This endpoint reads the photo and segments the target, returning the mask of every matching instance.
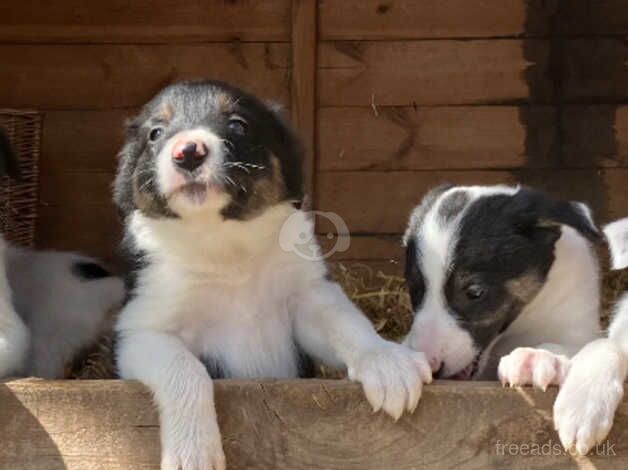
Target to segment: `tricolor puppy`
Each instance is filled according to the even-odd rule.
[[[115,183],[115,200],[127,225],[125,246],[136,269],[130,279],[131,295],[117,322],[118,341],[117,358],[121,377],[140,380],[153,391],[160,413],[163,469],[223,469],[225,462],[214,406],[212,378],[297,377],[306,375],[309,356],[331,365],[346,367],[350,378],[361,382],[372,406],[398,418],[405,409],[414,410],[420,395],[422,383],[432,379],[424,355],[379,338],[369,321],[351,303],[337,284],[330,281],[323,261],[301,257],[287,245],[301,243],[302,235],[313,236],[312,221],[293,205],[302,198],[302,149],[290,130],[275,112],[247,93],[218,81],[178,83],[163,90],[129,123],[127,142],[120,154],[119,170]]]
[[[599,301],[598,265],[590,243],[600,238],[587,207],[579,203],[556,201],[539,191],[522,187],[494,186],[442,186],[430,192],[413,212],[404,239],[407,249],[406,276],[415,316],[411,330],[403,343],[425,353],[434,373],[441,378],[477,379],[496,379],[499,358],[510,354],[500,370],[503,380],[512,381],[529,373],[531,364],[540,363],[533,381],[543,387],[558,380],[563,372],[549,352],[570,356],[599,335],[598,315]]]
[[[63,377],[64,366],[70,362],[74,355],[97,339],[104,322],[106,313],[112,308],[121,304],[124,296],[123,282],[104,269],[98,261],[73,253],[46,251],[36,251],[9,245],[0,237],[0,377],[11,375],[35,376],[50,379]],[[6,137],[0,130],[0,170],[7,171],[13,176],[17,176],[17,161]]]
[[[628,294],[625,294],[618,303],[610,325],[607,338],[598,339],[588,344],[569,361],[557,356],[554,361],[563,363],[562,368],[568,371],[563,381],[554,406],[554,422],[562,443],[566,449],[574,449],[581,454],[585,454],[594,446],[603,442],[612,426],[615,412],[623,396],[624,388],[628,366]],[[628,219],[623,219],[607,226],[604,231],[611,249],[613,269],[623,269],[628,267]],[[532,374],[537,373],[538,364],[534,364],[535,368]],[[521,379],[520,384],[530,382]]]

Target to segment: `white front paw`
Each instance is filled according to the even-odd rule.
[[[533,385],[544,390],[551,384],[560,385],[564,380],[570,365],[570,361],[567,356],[555,354],[546,350],[524,347],[514,349],[510,354],[501,358],[498,368],[498,376],[502,385],[509,384],[512,386]]]
[[[572,359],[571,368],[554,404],[554,422],[563,446],[568,450],[574,448],[580,454],[584,455],[607,436],[612,426],[615,412],[623,396],[624,381],[626,374],[624,359],[620,351],[607,340],[599,340],[588,345]]]
[[[161,470],[226,470],[226,461],[221,441],[221,437],[215,417],[203,420],[198,418],[187,419],[181,416],[170,419],[164,419],[162,426],[162,453]]]
[[[417,405],[421,395],[423,383],[430,383],[432,379],[431,369],[423,353],[414,351],[396,343],[383,342],[383,344],[361,354],[348,368],[348,377],[352,380],[361,382],[366,396],[374,411],[382,409],[396,420],[402,415],[404,410],[413,412]]]

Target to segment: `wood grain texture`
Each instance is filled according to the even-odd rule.
[[[225,80],[250,90],[265,99],[272,99],[284,104],[289,104],[290,45],[281,43],[240,43],[236,42],[186,45],[0,45],[0,61],[3,65],[3,72],[0,76],[0,102],[7,107],[32,107],[40,109],[103,109],[140,107],[166,85],[184,79],[212,78]]]
[[[315,143],[316,107],[316,73],[317,43],[317,5],[316,0],[292,0],[292,89],[291,93],[292,101],[292,115],[293,123],[301,138],[305,148],[306,155],[304,165],[304,186],[305,194],[311,198],[314,192],[315,157],[316,153]]]
[[[551,156],[556,132],[556,115],[554,107],[532,107],[527,113],[537,124],[538,132],[532,133],[521,123],[520,108],[507,106],[417,107],[382,107],[374,110],[370,107],[322,108],[319,113],[319,150],[318,169],[322,171],[345,170],[405,170],[428,169],[513,168],[527,166],[530,157],[538,166],[551,166],[555,164]]]
[[[316,207],[321,210],[338,213],[344,220],[353,234],[394,234],[403,232],[411,210],[429,189],[443,183],[462,184],[513,184],[521,182],[544,189],[558,197],[587,201],[602,222],[628,216],[628,193],[625,189],[628,184],[628,169],[593,170],[559,169],[551,171],[447,171],[385,172],[319,172],[317,186],[319,188]],[[319,233],[336,232],[329,220],[321,219],[318,227]],[[599,193],[591,194],[591,188],[593,181],[600,181],[603,188]]]
[[[362,42],[352,41],[322,42],[319,47],[319,105],[324,106],[397,106],[505,103],[526,102],[530,100],[528,81],[533,80],[535,84],[535,102],[548,103],[552,101],[553,90],[550,78],[546,74],[549,50],[548,43],[542,40],[475,40],[471,41],[438,40],[434,41],[406,41]],[[535,64],[527,59],[528,55],[534,55]]]
[[[182,2],[175,0],[109,0],[105,2],[87,2],[79,0],[67,0],[52,2],[37,0],[27,0],[18,2],[1,2],[0,7],[0,42],[43,43],[141,43],[211,41],[228,41],[236,39],[243,41],[288,41],[290,33],[290,0],[239,0],[235,1],[207,0],[200,2]]]
[[[452,468],[463,465],[467,468],[576,468],[580,465],[617,469],[628,466],[628,404],[625,400],[619,407],[614,427],[608,441],[612,447],[603,456],[602,449],[586,458],[573,457],[559,450],[559,441],[552,424],[551,407],[556,391],[552,389],[546,393],[529,389],[502,389],[497,383],[463,383],[441,382],[425,387],[418,409],[413,415],[405,415],[396,423],[380,413],[373,414],[358,385],[340,381],[217,381],[216,390],[217,408],[229,469],[285,469],[296,470],[316,468],[350,470]],[[96,469],[139,469],[158,468],[159,458],[158,419],[147,390],[138,384],[114,381],[98,382],[65,382],[15,381],[0,385],[0,466],[17,470]],[[523,449],[526,444],[537,449],[537,455]],[[503,445],[513,445],[518,452],[509,451]],[[544,444],[547,454],[539,455]]]
[[[124,139],[124,121],[134,115],[135,109],[121,109],[119,110],[67,111],[50,111],[45,114],[45,125],[43,129],[42,146],[42,157],[40,161],[40,172],[45,173],[57,173],[66,171],[103,172],[112,172],[116,169],[117,160],[116,155],[122,147]]]
[[[322,38],[326,40],[366,39],[370,40],[393,39],[454,38],[520,36],[524,35],[543,36],[551,32],[565,35],[628,34],[628,11],[624,0],[609,0],[594,2],[583,0],[571,0],[567,2],[536,0],[320,0],[320,28]],[[569,4],[567,8],[561,8],[561,3]]]

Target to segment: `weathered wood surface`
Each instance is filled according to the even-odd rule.
[[[325,41],[320,44],[319,71],[319,104],[323,106],[355,106],[386,105],[398,106],[427,105],[530,103],[551,104],[563,100],[570,103],[625,103],[628,86],[628,69],[624,66],[628,55],[628,47],[624,37],[562,39],[559,44],[544,39],[436,40],[412,41]]]
[[[551,409],[556,390],[545,393],[529,389],[502,389],[498,384],[441,382],[426,387],[415,415],[404,416],[396,423],[384,415],[372,413],[358,385],[340,381],[311,381],[216,382],[217,407],[229,469],[325,469],[360,470],[444,468],[578,468],[626,468],[628,464],[628,401],[620,406],[606,452],[601,448],[586,458],[575,458],[563,452],[552,424]],[[15,381],[0,385],[0,467],[13,470],[98,469],[138,469],[159,468],[158,418],[147,390],[138,384],[114,381],[100,382],[59,382]]]
[[[316,152],[315,142],[316,110],[316,73],[317,43],[317,7],[316,0],[292,0],[292,89],[291,93],[292,101],[292,118],[294,125],[302,140],[306,154],[304,164],[304,179],[305,193],[311,199],[314,189],[315,160]]]
[[[523,183],[542,188],[559,197],[588,201],[601,221],[628,216],[628,169],[593,170],[567,169],[558,169],[549,171],[540,170],[520,171],[389,171],[333,172],[319,173],[317,184],[317,207],[341,215],[353,233],[372,234],[395,234],[404,232],[411,209],[419,203],[423,195],[430,189],[442,183],[461,184],[510,184]],[[321,219],[318,230],[322,233],[335,230],[328,220]]]
[[[239,1],[207,0],[200,2],[183,2],[176,0],[110,0],[103,2],[76,0],[67,0],[51,2],[38,0],[25,0],[17,2],[1,2],[0,7],[0,42],[45,43],[138,43],[228,41],[235,39],[245,41],[288,41],[290,36],[290,0]]]
[[[553,91],[551,81],[545,73],[549,56],[549,47],[546,40],[522,40],[475,40],[467,41],[445,40],[429,41],[408,41],[362,42],[354,41],[320,42],[318,68],[319,106],[350,106],[391,105],[396,106],[462,104],[479,104],[529,101],[530,95],[527,80],[532,79],[538,84],[535,101],[543,103],[551,102]],[[525,56],[528,49],[535,51],[535,67]]]
[[[40,109],[104,109],[141,106],[166,85],[179,80],[205,78],[222,79],[243,87],[265,98],[288,104],[290,94],[290,45],[283,43],[245,43],[236,42],[180,45],[0,45],[0,62],[2,66],[0,77],[0,104],[10,107],[32,107]]]
[[[494,37],[513,37],[525,35],[540,36],[549,34],[580,35],[620,35],[628,33],[628,11],[625,0],[607,0],[593,2],[586,0],[551,1],[543,0],[320,0],[320,26],[322,39],[365,39],[369,40],[400,39]]]

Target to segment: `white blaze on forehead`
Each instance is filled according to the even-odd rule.
[[[419,263],[426,282],[426,297],[425,302],[435,302],[439,306],[444,307],[445,302],[443,289],[447,274],[453,261],[452,258],[458,239],[460,225],[466,213],[471,205],[480,198],[499,194],[514,195],[521,188],[501,185],[496,186],[461,186],[453,187],[440,195],[426,214],[417,235]],[[464,204],[455,215],[446,219],[441,216],[441,208],[444,202],[455,193],[463,193],[466,197]]]

